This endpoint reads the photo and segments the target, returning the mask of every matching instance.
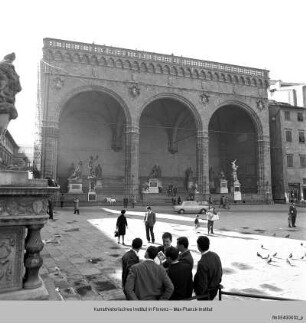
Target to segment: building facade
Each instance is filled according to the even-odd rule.
[[[85,190],[89,171],[87,165],[90,156],[97,156],[102,168],[104,193],[111,188],[118,193],[137,196],[155,164],[159,166],[164,187],[171,184],[184,188],[187,169],[192,170],[192,178],[201,194],[207,195],[217,191],[220,171],[232,185],[231,161],[238,160],[238,175],[243,193],[261,198],[271,191],[271,173],[268,98],[269,74],[265,70],[140,51],[61,40],[45,38],[40,71],[41,159],[42,177],[50,176],[57,179],[63,189],[74,166],[81,160],[83,167],[83,186]]]
[[[295,200],[303,200],[306,196],[306,145],[305,141],[306,123],[306,109],[302,107],[293,106],[287,103],[283,103],[270,101],[269,105],[270,123],[271,153],[272,175],[272,184],[273,198],[276,200],[281,200],[285,198],[285,192],[288,197],[293,193]]]

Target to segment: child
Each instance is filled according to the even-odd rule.
[[[79,214],[79,199],[77,197],[73,200],[74,208],[74,214]]]
[[[199,219],[199,215],[197,214],[195,219],[194,222],[195,226],[195,230],[197,230],[200,226]]]

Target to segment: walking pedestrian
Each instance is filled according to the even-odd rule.
[[[169,264],[169,268],[167,272],[169,277],[174,285],[174,290],[169,300],[182,300],[190,298],[192,295],[193,288],[192,273],[190,266],[186,263],[182,262],[178,260],[179,252],[177,248],[170,246],[166,251],[166,257]]]
[[[123,255],[122,260],[122,286],[125,296],[126,294],[125,289],[125,285],[129,270],[132,265],[139,263],[139,258],[138,253],[142,246],[142,239],[138,238],[134,238],[132,242],[132,249],[131,249]]]
[[[122,238],[122,244],[125,245],[124,241],[124,237],[126,233],[126,228],[128,227],[127,220],[125,216],[125,210],[121,210],[121,213],[117,219],[116,224],[116,229],[118,233],[118,244],[120,244],[120,235]]]
[[[179,206],[182,202],[180,195],[179,197],[178,195],[177,203]]]
[[[156,223],[156,214],[153,212],[152,211],[150,206],[149,205],[146,209],[148,211],[145,213],[144,222],[145,224],[146,236],[149,244],[152,239],[152,243],[156,242],[155,241],[154,231],[153,231],[155,223]],[[151,234],[151,238],[150,236]]]
[[[195,230],[197,230],[200,226],[199,219],[199,215],[197,214],[195,219],[194,222],[195,226]]]
[[[74,205],[74,214],[80,214],[79,211],[79,201],[78,197],[75,197],[73,201]]]
[[[213,300],[217,294],[219,286],[221,282],[222,278],[222,266],[220,258],[216,253],[209,250],[210,245],[210,241],[208,237],[204,236],[200,236],[197,240],[197,247],[201,254],[201,258],[198,263],[197,267],[197,271],[194,278],[194,290],[198,300]]]
[[[288,221],[288,225],[289,227],[293,226],[291,227],[296,227],[295,222],[296,224],[297,210],[294,202],[291,202],[291,205],[289,206]]]
[[[128,206],[128,198],[126,197],[124,197],[123,202],[124,208],[127,208]]]
[[[64,194],[62,193],[60,197],[60,207],[62,208],[64,205]]]
[[[155,263],[154,259],[156,258],[158,252],[156,246],[149,246],[146,251],[145,256],[145,260],[142,262],[134,265],[130,267],[130,269],[125,286],[126,295],[128,300],[168,300],[171,296],[174,290],[174,287],[164,268]]]

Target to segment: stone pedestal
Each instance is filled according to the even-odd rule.
[[[227,194],[228,192],[227,180],[223,179],[220,179],[219,187],[218,189],[218,193],[223,194]]]
[[[68,188],[68,194],[77,194],[81,193],[81,194],[83,193],[82,184],[78,183],[69,183]]]
[[[97,200],[97,196],[96,192],[88,192],[88,199],[89,203],[90,201],[94,201],[93,202]]]
[[[31,299],[47,299],[48,295],[47,291],[42,282],[39,275],[39,270],[43,263],[40,253],[43,248],[40,231],[48,220],[47,210],[49,197],[57,192],[59,187],[47,187],[47,180],[27,180],[27,172],[13,171],[0,171],[0,300]],[[18,184],[18,177],[20,180]]]
[[[241,186],[239,181],[237,179],[234,183],[233,191],[234,195],[234,201],[241,201],[242,197],[241,199]]]
[[[148,193],[159,193],[161,188],[162,188],[162,184],[160,180],[158,179],[149,179],[149,186]]]
[[[98,192],[102,192],[103,188],[102,181],[102,179],[96,179],[95,191]]]

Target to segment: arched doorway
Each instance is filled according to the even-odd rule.
[[[96,163],[102,165],[103,193],[114,191],[118,193],[124,190],[125,162],[125,131],[126,117],[123,109],[119,102],[110,94],[100,91],[84,91],[73,96],[67,101],[62,110],[59,121],[58,167],[58,176],[59,182],[62,188],[67,187],[67,180],[71,173],[73,165],[81,161],[83,162],[83,192],[86,192],[88,188],[88,163],[89,157],[98,155],[99,157]]]
[[[216,193],[219,185],[219,175],[222,170],[231,188],[233,183],[231,162],[237,159],[238,169],[238,178],[241,184],[241,189],[243,193],[257,193],[258,185],[258,136],[256,126],[252,117],[245,109],[237,105],[231,104],[219,108],[212,116],[209,123],[209,171],[210,193]]]
[[[147,105],[141,114],[140,121],[139,176],[141,188],[146,185],[153,167],[157,164],[161,170],[162,191],[165,192],[169,186],[173,185],[177,187],[179,193],[186,193],[186,171],[189,167],[193,170],[192,178],[196,184],[197,174],[196,175],[197,166],[197,154],[196,149],[197,137],[197,120],[192,110],[184,103],[180,99],[164,97],[156,99]]]

